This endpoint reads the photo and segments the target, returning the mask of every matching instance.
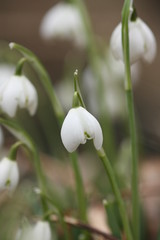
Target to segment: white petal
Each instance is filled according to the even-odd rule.
[[[114,57],[118,60],[123,60],[122,44],[121,37],[121,31],[122,25],[120,22],[114,30],[111,36],[110,43],[110,47]]]
[[[61,130],[61,138],[64,145],[66,149],[70,152],[72,152],[76,150],[80,143],[84,144],[86,141],[81,123],[79,118],[77,114],[77,108],[72,108],[68,113],[63,123]]]
[[[142,32],[142,34],[144,38],[145,44],[144,49],[145,47],[145,53],[143,57],[147,62],[152,62],[154,59],[156,55],[157,48],[155,36],[154,35],[150,28],[147,25],[147,24],[140,19],[139,20],[139,26]]]
[[[18,183],[19,179],[19,173],[17,163],[15,161],[11,161],[11,160],[7,158],[3,158],[0,163],[0,190],[2,190],[7,189],[12,191],[15,190],[16,187]],[[9,185],[6,185],[6,184],[9,180]]]
[[[50,227],[48,222],[42,221],[38,221],[34,228],[33,229],[33,239],[36,240],[51,240],[51,232]]]
[[[33,115],[35,112],[37,108],[38,103],[38,99],[36,90],[32,83],[24,76],[13,76],[1,86],[0,87],[0,105],[1,109],[11,117],[14,117],[18,106],[21,108],[27,108],[30,114]]]
[[[25,106],[28,110],[30,114],[30,115],[34,115],[36,111],[38,104],[38,97],[37,92],[35,88],[31,82],[24,76],[21,76],[21,80],[23,80],[25,96],[26,96],[25,99],[25,105],[21,107],[23,108]]]
[[[145,53],[144,43],[144,39],[142,33],[139,28],[138,22],[137,21],[135,22],[130,22],[129,25],[129,32],[130,48],[130,60],[131,64],[132,64],[139,60]]]
[[[150,62],[154,59],[156,52],[156,41],[154,36],[152,32],[149,28],[141,19],[137,18],[136,21],[132,22],[130,20],[129,25],[129,34],[130,54],[130,63],[132,64],[139,60],[141,58],[145,59],[146,61]],[[123,56],[122,45],[121,32],[122,24],[120,23],[115,29],[112,34],[111,36],[110,45],[112,52],[114,56],[117,60],[122,60],[123,62]]]
[[[18,103],[18,99],[19,100],[17,96],[19,96],[19,92],[20,94],[22,91],[21,87],[18,83],[17,85],[17,81],[10,81],[12,80],[12,76],[10,79],[4,83],[2,87],[1,85],[0,92],[1,99],[0,103],[1,109],[11,117],[15,116],[16,111]]]
[[[81,119],[81,123],[83,127],[83,131],[88,133],[87,134],[91,137],[89,138],[93,139],[94,145],[97,150],[99,150],[102,146],[103,140],[103,136],[101,127],[99,123],[96,118],[85,109],[81,107],[79,107],[78,110],[79,118]]]
[[[79,108],[74,108],[70,110],[66,117],[62,126],[61,133],[61,135],[62,141],[64,145],[69,152],[73,152],[80,145],[78,144],[83,144],[85,143],[87,139],[93,139],[94,144],[97,150],[98,150],[102,147],[103,137],[102,131],[99,123],[94,116],[90,114],[87,110],[81,107],[77,107]]]

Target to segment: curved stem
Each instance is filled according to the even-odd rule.
[[[103,147],[101,150],[97,151],[98,155],[102,162],[105,170],[110,181],[111,186],[114,193],[115,197],[116,198],[120,213],[124,229],[127,239],[128,240],[133,240],[131,231],[128,218],[125,207],[124,203],[122,199],[121,194],[118,187],[114,173],[111,165],[104,150],[103,151]]]
[[[15,160],[16,160],[17,152],[17,151],[20,146],[25,146],[23,142],[19,141],[15,143],[11,146],[8,157],[10,158],[8,159]]]
[[[125,0],[123,9],[122,14],[122,36],[123,54],[125,66],[125,88],[127,100],[128,107],[128,111],[129,123],[131,140],[132,154],[132,225],[134,234],[134,238],[138,240],[140,236],[139,231],[140,229],[139,205],[138,178],[138,155],[137,144],[136,127],[135,120],[134,103],[132,89],[131,75],[130,66],[129,44],[129,35],[128,24],[130,13],[130,4],[131,4],[130,0]]]

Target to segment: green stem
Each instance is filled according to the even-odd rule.
[[[110,181],[111,186],[116,198],[120,213],[124,229],[127,239],[128,240],[133,240],[131,231],[128,218],[125,207],[124,203],[122,199],[121,194],[118,187],[114,173],[114,172],[105,152],[102,147],[102,149],[98,151],[97,150],[98,155],[102,162],[105,170]]]
[[[15,75],[20,76],[22,75],[22,70],[24,63],[27,59],[25,58],[21,58],[18,63],[16,67],[15,74]]]
[[[8,158],[14,161],[16,160],[17,152],[17,151],[19,147],[24,145],[25,144],[20,141],[17,142],[11,146],[9,153]]]
[[[135,239],[137,239],[138,240],[140,236],[139,234],[139,230],[140,218],[139,214],[140,209],[139,202],[138,179],[139,179],[138,174],[138,162],[137,139],[136,132],[135,117],[133,101],[133,95],[131,90],[127,90],[126,93],[127,97],[128,109],[129,121],[131,140],[132,159],[132,225]]]
[[[63,110],[55,93],[53,87],[52,82],[47,72],[42,64],[36,56],[28,49],[18,44],[14,43],[10,43],[9,45],[11,49],[15,49],[21,53],[32,65],[35,69],[39,76],[39,78],[50,100],[55,114],[57,118],[59,123],[63,123],[62,122],[64,118],[64,114]]]
[[[71,153],[70,155],[72,162],[72,168],[73,166],[76,182],[76,188],[78,201],[79,215],[80,219],[85,222],[87,221],[87,207],[85,194],[84,189],[83,183],[80,171],[80,169],[78,165],[77,156],[76,152]]]
[[[125,0],[122,13],[122,38],[123,52],[125,67],[125,87],[127,100],[128,108],[129,123],[131,139],[132,155],[132,224],[134,235],[134,239],[138,240],[140,236],[139,232],[140,228],[139,205],[138,178],[138,157],[137,142],[136,129],[135,118],[134,105],[132,89],[131,75],[130,66],[129,44],[129,35],[128,24],[130,13],[130,0]]]

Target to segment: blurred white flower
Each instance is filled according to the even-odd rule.
[[[44,221],[38,221],[34,227],[33,226],[32,235],[32,239],[37,240],[51,240],[52,236],[51,238],[51,230],[48,222]]]
[[[34,115],[36,111],[38,103],[38,98],[36,90],[32,83],[24,76],[20,76],[14,75],[8,79],[0,85],[0,109],[11,117],[14,117],[18,106],[21,108],[27,108],[30,114],[30,115]]]
[[[0,162],[0,191],[7,190],[12,191],[10,192],[14,191],[17,186],[19,179],[19,172],[17,162],[9,159],[10,158],[4,157]]]
[[[98,151],[102,146],[103,140],[103,136],[101,127],[99,123],[96,118],[92,115],[85,109],[82,107],[78,107],[76,108],[72,108],[68,113],[63,123],[61,131],[61,138],[64,145],[66,149],[70,152],[71,152],[75,151],[80,144],[85,144],[87,139],[93,139],[94,146]]]
[[[132,64],[139,60],[141,58],[148,62],[152,62],[155,57],[157,48],[155,38],[152,32],[148,26],[139,18],[138,18],[134,21],[129,21],[129,34],[130,54],[130,63]],[[120,23],[115,29],[112,34],[110,42],[111,49],[115,58],[123,61],[122,40],[121,34],[122,24]]]
[[[72,81],[69,81],[72,79],[66,78],[65,79],[58,81],[58,82],[54,87],[56,91],[58,97],[64,109],[64,110],[68,111],[68,110],[72,104],[72,97],[74,92],[73,91],[73,85]]]
[[[99,60],[99,70],[101,75],[101,79],[102,83],[99,82],[99,79],[96,79],[91,67],[88,66],[84,71],[83,76],[82,83],[84,95],[87,102],[88,109],[96,115],[100,114],[100,109],[98,103],[99,94],[101,95],[101,98],[103,98],[104,109],[106,105],[106,110],[109,115],[114,119],[120,118],[124,118],[126,113],[125,105],[124,82],[124,63],[119,60],[115,59],[110,51],[107,51],[105,58]],[[135,84],[139,78],[140,72],[140,63],[138,62],[131,66],[132,83]],[[99,92],[99,84],[102,84],[103,88],[103,91]]]
[[[16,235],[16,239],[14,240],[50,240],[52,239],[51,230],[48,222],[44,221],[39,221],[33,226],[32,226],[28,224],[22,227],[24,228],[20,229],[19,229]]]
[[[84,29],[83,24],[79,11],[73,4],[65,3],[58,3],[46,12],[46,13],[42,20],[40,27],[40,33],[43,38],[48,40],[51,39],[64,39],[73,41],[75,44],[82,47],[86,45],[86,37]]]

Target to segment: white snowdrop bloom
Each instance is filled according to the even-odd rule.
[[[38,221],[34,227],[33,226],[32,235],[32,239],[37,240],[51,240],[52,236],[51,235],[51,230],[48,222],[44,221]]]
[[[7,80],[14,74],[15,70],[15,66],[10,64],[4,63],[0,63],[0,85]]]
[[[139,60],[141,58],[148,62],[152,62],[155,57],[157,48],[156,43],[155,37],[149,27],[139,18],[138,18],[134,21],[129,21],[129,34],[130,54],[130,63],[132,64]],[[121,34],[122,24],[120,23],[115,29],[112,34],[110,42],[111,49],[114,56],[117,60],[122,60],[123,62],[122,40]]]
[[[61,138],[64,145],[66,149],[70,152],[71,152],[75,151],[80,144],[85,144],[87,139],[93,139],[94,146],[98,151],[102,146],[103,140],[103,136],[101,127],[99,123],[96,118],[87,111],[87,110],[80,106],[76,108],[72,108],[68,113],[63,123],[61,130]]]
[[[0,162],[0,191],[7,190],[12,191],[10,192],[14,191],[17,186],[19,179],[19,172],[17,162],[9,159],[10,158],[4,157]]]
[[[42,20],[40,27],[40,33],[43,38],[47,40],[54,39],[64,39],[73,41],[75,44],[82,47],[86,45],[86,37],[84,29],[83,24],[79,11],[73,4],[65,3],[58,3],[46,12],[46,13]]]
[[[11,117],[14,117],[16,113],[17,107],[23,108],[27,108],[30,114],[30,115],[34,115],[36,111],[38,103],[38,98],[36,90],[32,83],[24,76],[20,76],[14,75],[12,77],[7,80],[1,85],[0,86],[0,109]]]

